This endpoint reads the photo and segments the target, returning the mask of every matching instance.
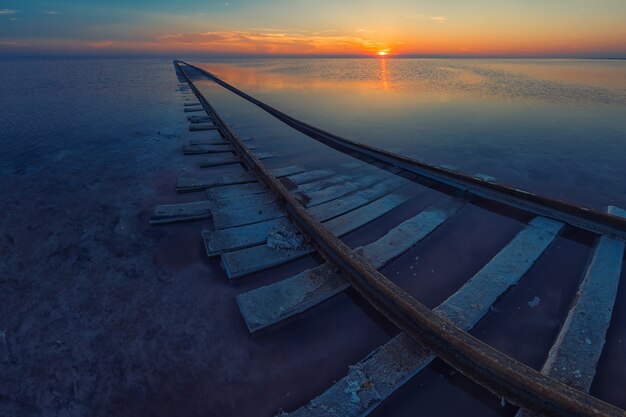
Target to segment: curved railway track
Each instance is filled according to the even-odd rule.
[[[202,166],[242,165],[247,170],[205,179],[179,178],[178,191],[206,190],[209,200],[157,207],[152,223],[165,223],[212,217],[216,230],[202,232],[208,256],[220,256],[228,277],[234,279],[317,251],[326,263],[284,280],[237,296],[237,301],[250,332],[259,332],[309,309],[351,287],[403,332],[352,367],[346,376],[309,403],[285,416],[365,416],[437,357],[498,396],[532,414],[555,416],[625,416],[625,412],[588,394],[603,347],[620,276],[626,233],[626,212],[613,206],[605,214],[414,160],[337,136],[290,117],[242,92],[209,73],[181,61],[174,61],[177,72],[197,101],[184,105],[193,131],[208,131],[214,136],[186,145],[184,153],[213,155]],[[540,372],[511,358],[467,333],[508,289],[517,284],[551,244],[566,224],[599,235],[576,298]],[[520,210],[534,217],[504,248],[454,294],[431,311],[378,271],[453,217],[468,203],[477,199],[489,200]],[[308,136],[367,163],[350,164],[334,169],[307,170],[296,165],[269,170],[262,161],[276,155],[259,151],[234,134],[194,84],[187,71],[196,70]],[[447,198],[392,228],[382,238],[356,249],[349,248],[339,237],[377,219],[415,197],[406,188],[410,181],[443,191]],[[372,164],[387,171],[387,175],[372,175],[367,164]],[[279,246],[267,242],[277,236]]]

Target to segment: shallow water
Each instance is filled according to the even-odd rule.
[[[345,368],[391,337],[389,327],[366,306],[354,303],[348,295],[337,297],[310,316],[279,328],[266,338],[252,338],[237,309],[236,294],[291,275],[316,264],[315,258],[305,258],[234,283],[228,280],[216,259],[207,259],[200,233],[211,226],[210,220],[158,227],[148,225],[155,205],[206,199],[203,193],[176,194],[175,187],[177,175],[206,176],[215,171],[198,169],[194,157],[182,157],[181,146],[204,132],[190,133],[171,60],[39,60],[0,61],[3,77],[0,86],[0,183],[2,211],[0,218],[0,329],[7,337],[0,346],[0,415],[9,417],[72,416],[272,416],[282,409],[300,406],[344,372]]]
[[[495,177],[501,182],[601,209],[610,204],[626,206],[626,164],[623,159],[626,149],[626,61],[575,60],[385,59],[264,59],[254,60],[232,59],[209,63],[193,60],[237,87],[295,117],[334,133],[440,165],[451,166],[470,174],[481,173]]]
[[[351,290],[265,335],[251,337],[233,299],[239,293],[276,281],[317,264],[311,256],[231,283],[215,259],[206,259],[199,230],[210,227],[210,220],[154,228],[147,223],[154,205],[204,199],[203,193],[175,194],[174,187],[177,175],[204,176],[209,171],[196,168],[194,158],[181,156],[181,145],[190,138],[174,71],[170,60],[0,60],[0,117],[0,186],[4,211],[0,221],[0,329],[6,332],[10,361],[0,361],[0,414],[9,416],[174,415],[273,415],[282,408],[291,410],[307,402],[345,374],[347,368],[394,335],[395,330]],[[482,172],[555,195],[561,195],[599,206],[625,198],[617,189],[625,168],[619,159],[625,137],[623,117],[608,117],[624,111],[624,81],[622,63],[584,62],[567,63],[500,61],[257,60],[210,64],[218,74],[288,112],[333,131],[442,164],[452,164],[471,172]],[[385,270],[430,307],[454,290],[522,225],[522,221],[473,207],[464,228],[443,228],[415,248],[432,261],[417,264],[424,281],[404,272],[418,261],[413,251]],[[377,415],[512,415],[515,411],[437,363],[377,411]],[[258,113],[239,98],[204,80],[199,85],[238,135],[254,135],[263,149],[284,155],[266,162],[270,167],[301,160],[328,166],[348,159]],[[545,354],[521,342],[512,347],[497,320],[516,316],[503,313],[482,324],[481,337],[523,359]],[[346,238],[350,244],[363,244],[414,213],[419,207],[402,207]],[[530,329],[545,338],[559,326],[547,294],[540,306],[523,315],[539,326]],[[501,306],[503,312],[526,305],[532,281],[518,285],[514,300]],[[541,141],[543,133],[563,131],[558,119],[574,123],[558,141]],[[624,373],[605,364],[606,384],[623,381]],[[596,130],[604,146],[592,151],[592,140],[578,132]],[[563,82],[573,84],[584,66],[585,86],[559,89]],[[626,303],[619,303],[615,328],[622,328]],[[538,276],[554,270],[562,280],[562,269],[549,261]],[[437,68],[447,65],[462,68],[453,76]],[[505,71],[504,83],[482,72]],[[622,352],[620,332],[609,348]],[[448,408],[440,405],[452,396],[461,400]],[[609,401],[624,404],[618,391]],[[571,167],[595,174],[588,179]],[[458,253],[456,263],[449,262],[449,252]],[[560,283],[553,298],[561,299]],[[389,80],[381,84],[383,68]],[[602,184],[602,174],[614,185]],[[516,109],[525,109],[528,121]],[[294,146],[283,146],[290,137]]]

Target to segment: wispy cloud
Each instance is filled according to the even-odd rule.
[[[434,21],[438,23],[443,23],[447,22],[448,18],[445,16],[432,16],[428,18],[430,19],[428,20]]]
[[[60,13],[60,12],[55,10],[52,10],[44,12],[44,14],[49,15],[59,15]]]
[[[257,32],[288,32],[288,30],[287,29],[275,28],[260,27],[256,28],[257,27],[248,29],[248,31]],[[299,31],[294,31],[297,32]]]
[[[409,19],[413,19],[421,21],[429,21],[442,24],[442,23],[446,23],[448,21],[448,17],[446,16],[431,16],[420,14],[412,14],[410,15],[405,15],[405,18]]]
[[[355,53],[373,51],[385,46],[379,42],[359,36],[352,36],[318,32],[290,31],[282,31],[270,30],[266,29],[262,30],[236,31],[217,31],[197,33],[167,34],[158,37],[156,42],[183,48],[200,48],[208,51],[246,53],[283,53],[287,54],[332,53]]]
[[[20,11],[13,9],[0,9],[0,15],[12,15],[17,13]]]
[[[0,46],[21,47],[24,46],[26,46],[22,43],[11,41],[0,41]]]
[[[88,44],[89,47],[91,48],[95,48],[97,49],[109,47],[113,45],[113,42],[111,41],[101,41],[99,42],[93,42]]]

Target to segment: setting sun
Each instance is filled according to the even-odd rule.
[[[383,49],[385,50],[381,50],[377,52],[377,55],[382,57],[383,56],[387,56],[389,54],[389,50],[387,49]]]

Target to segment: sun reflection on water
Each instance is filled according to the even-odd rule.
[[[380,62],[380,78],[383,89],[387,92],[390,91],[390,82],[388,68],[386,59],[381,59]]]

